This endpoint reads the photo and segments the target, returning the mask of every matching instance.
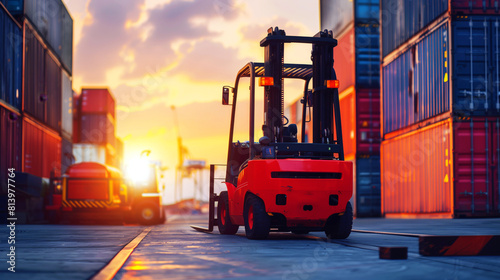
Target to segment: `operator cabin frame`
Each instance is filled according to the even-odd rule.
[[[283,30],[277,30],[268,29],[268,36],[261,41],[260,45],[265,47],[265,63],[250,62],[240,69],[237,75],[234,88],[227,86],[223,87],[223,105],[229,105],[229,89],[231,88],[233,92],[230,131],[229,135],[228,162],[226,177],[233,180],[227,180],[235,186],[238,173],[239,166],[229,165],[234,159],[236,148],[233,142],[236,108],[239,82],[241,78],[246,77],[250,78],[250,106],[248,160],[254,159],[259,151],[263,159],[278,158],[304,158],[344,160],[342,133],[338,89],[338,83],[333,66],[333,49],[337,44],[337,40],[332,38],[331,33],[320,32],[313,37],[286,36]],[[300,79],[305,82],[303,98],[302,119],[302,142],[298,143],[284,141],[283,132],[288,129],[283,124],[283,100],[284,96],[282,82],[284,78],[293,79]],[[303,43],[312,44],[313,61],[312,65],[304,64],[283,64],[284,43]],[[264,135],[257,145],[254,141],[255,109],[255,78],[260,78],[260,84],[265,87],[264,96]],[[306,111],[308,106],[313,108],[313,143],[305,143]],[[308,88],[312,78],[313,82],[312,100],[309,100]],[[333,124],[333,114],[335,114],[335,128]],[[334,128],[337,137],[334,139]]]

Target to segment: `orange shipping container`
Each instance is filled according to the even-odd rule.
[[[500,190],[499,174],[500,142],[500,118],[474,118],[472,119],[449,119],[397,137],[382,143],[381,150],[382,186],[382,213],[388,216],[409,216],[418,215],[444,217],[483,216],[495,216],[500,214],[499,194]]]

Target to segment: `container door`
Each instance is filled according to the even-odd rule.
[[[495,137],[496,123],[485,118],[477,118],[465,121],[455,122],[453,126],[454,134],[455,188],[455,213],[459,216],[485,216],[493,214],[495,210],[493,203],[496,190],[493,189],[496,179],[493,175],[495,165],[494,158],[494,154],[496,146],[493,146]]]

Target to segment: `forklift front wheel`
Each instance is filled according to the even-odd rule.
[[[265,210],[265,206],[263,201],[258,197],[250,193],[245,200],[244,211],[245,231],[248,239],[266,239],[269,234],[271,221],[270,218]]]
[[[239,226],[232,223],[230,219],[229,210],[229,206],[228,195],[227,191],[222,191],[219,196],[217,211],[217,223],[220,234],[229,235],[235,235],[238,230]]]

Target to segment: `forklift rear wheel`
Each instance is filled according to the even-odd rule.
[[[325,228],[325,233],[329,239],[346,239],[350,234],[352,229],[353,217],[353,212],[352,207],[350,202],[348,202],[345,211],[343,215],[334,215],[330,216],[326,223]]]
[[[229,213],[229,206],[228,195],[227,191],[222,191],[219,196],[217,211],[217,219],[218,227],[220,234],[229,235],[234,235],[238,230],[239,226],[237,225],[232,224]]]
[[[144,204],[140,206],[139,206],[137,214],[138,215],[138,219],[141,224],[145,224],[149,225],[157,223],[159,218],[158,215],[157,207],[151,204]]]
[[[266,212],[264,202],[258,197],[250,193],[245,200],[244,212],[245,230],[247,238],[252,239],[263,239],[267,238],[269,234],[271,221],[270,218]]]

